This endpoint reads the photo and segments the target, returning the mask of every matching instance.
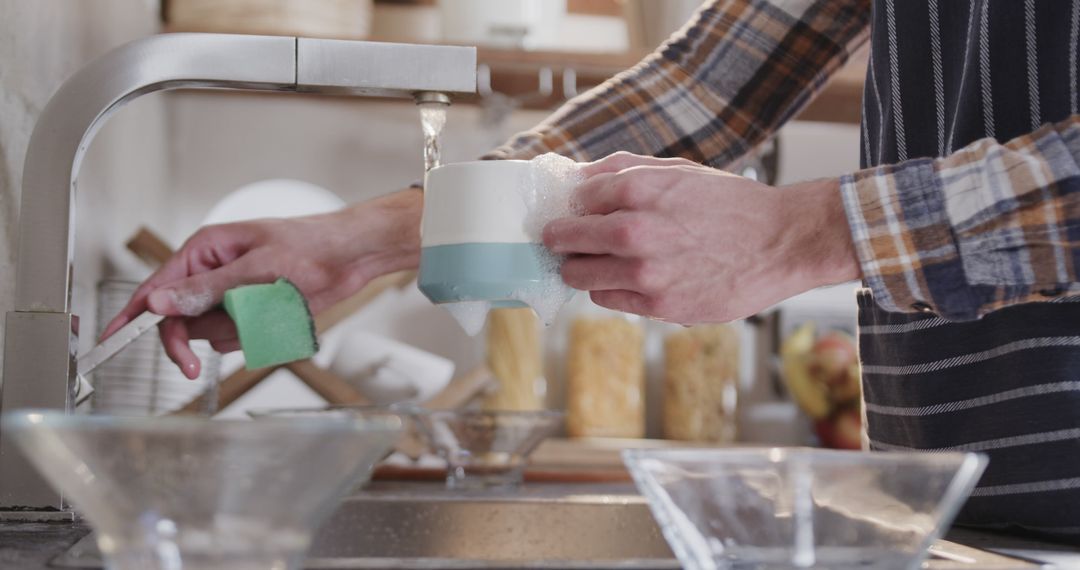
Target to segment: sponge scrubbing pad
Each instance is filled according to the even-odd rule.
[[[228,290],[224,296],[224,307],[236,326],[247,369],[255,369],[282,364],[311,357],[318,351],[313,319],[304,296],[291,282],[280,277],[275,283],[243,286]]]

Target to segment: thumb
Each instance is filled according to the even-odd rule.
[[[147,305],[150,311],[160,315],[171,316],[197,316],[207,312],[221,303],[227,290],[241,285],[261,282],[274,279],[265,277],[261,272],[252,272],[252,265],[245,255],[232,263],[210,271],[194,275],[166,284],[150,293],[147,299]]]

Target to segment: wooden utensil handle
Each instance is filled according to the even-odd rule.
[[[309,359],[285,364],[286,368],[300,379],[321,397],[331,404],[342,405],[368,405],[372,403],[362,395],[350,384],[335,373],[318,367]]]

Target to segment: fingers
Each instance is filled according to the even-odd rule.
[[[222,226],[212,226],[199,230],[183,245],[184,246],[138,287],[127,304],[109,323],[101,336],[101,340],[107,338],[144,311],[149,309],[148,298],[158,289],[167,284],[184,278],[191,274],[209,270],[226,265],[252,247],[257,235],[248,224],[239,223]],[[175,311],[163,314],[175,316],[182,313]],[[159,299],[158,304],[166,304],[168,299]]]
[[[140,308],[139,304],[132,302],[135,300],[129,300],[129,304],[108,323],[98,339],[99,343],[108,338],[127,323],[133,318],[132,314],[137,315],[143,311],[144,307]]]
[[[654,313],[650,311],[652,303],[648,297],[638,292],[623,290],[590,291],[590,297],[593,303],[609,309],[646,316],[650,316]]]
[[[695,166],[699,164],[683,158],[663,158],[638,155],[624,151],[620,151],[583,166],[581,172],[588,178],[605,173],[615,173],[636,166]]]
[[[222,354],[241,349],[237,335],[235,325],[229,316],[223,311],[212,311],[196,318],[171,318],[164,321],[160,331],[162,342],[170,359],[174,361],[189,378],[197,377],[200,365],[197,357],[190,347],[190,341],[196,339],[206,339],[213,349]],[[197,366],[192,368],[192,362]]]
[[[624,256],[637,256],[655,253],[664,246],[663,240],[658,240],[649,223],[646,215],[630,212],[617,212],[609,215],[592,215],[554,220],[545,227],[542,236],[545,245],[555,254],[608,254]]]
[[[669,273],[660,261],[617,257],[616,256],[584,256],[568,258],[562,265],[561,274],[565,283],[575,289],[593,291],[624,290],[648,294],[664,291],[670,284]]]
[[[575,189],[574,199],[589,214],[604,214],[623,209],[640,209],[646,207],[675,181],[674,170],[685,172],[686,167],[701,168],[700,164],[681,158],[661,158],[635,155],[627,152],[618,152],[597,161],[583,166],[581,171],[587,179]]]
[[[120,328],[148,309],[147,300],[148,296],[161,285],[181,278],[187,275],[187,264],[183,255],[177,254],[172,257],[137,288],[125,306],[108,324],[101,335],[99,341],[108,338]]]
[[[271,281],[275,277],[268,259],[265,264],[254,254],[248,254],[222,267],[171,282],[159,287],[149,294],[146,301],[147,307],[155,313],[170,316],[199,316],[221,303],[226,291],[240,285]]]
[[[231,340],[211,341],[211,347],[219,353],[223,354],[239,350],[242,348],[238,339],[233,339]]]
[[[234,321],[223,310],[215,310],[194,318],[187,319],[186,324],[188,334],[191,339],[205,339],[212,343],[238,339]]]
[[[201,364],[189,345],[191,338],[207,339],[217,352],[230,352],[239,348],[234,322],[222,311],[205,312],[220,303],[226,290],[245,283],[267,281],[270,269],[253,255],[246,255],[223,267],[183,279],[156,290],[147,297],[148,308],[156,313],[174,316],[163,321],[160,329],[162,342],[170,359],[178,365],[187,377],[193,379],[198,376]],[[199,316],[191,319],[179,318],[186,315]]]
[[[212,348],[219,353],[226,353],[241,349],[235,324],[225,311],[212,311],[198,317],[187,320],[187,327],[190,338],[208,340]]]
[[[587,179],[576,188],[573,193],[574,204],[587,214],[607,214],[620,209],[622,205],[613,194],[611,187],[616,177],[616,173],[603,173]]]
[[[159,332],[161,340],[167,355],[181,370],[186,377],[193,380],[197,378],[201,369],[201,364],[198,358],[189,346],[189,335],[184,319],[178,318],[166,318],[159,327]]]
[[[684,168],[662,168],[655,166],[636,166],[614,173],[606,173],[595,176],[586,180],[575,189],[574,200],[588,214],[605,214],[623,210],[644,210],[652,208],[660,197],[681,179],[685,172]]]

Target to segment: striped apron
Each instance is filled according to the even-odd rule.
[[[967,450],[983,452],[991,457],[988,469],[957,520],[957,524],[1031,533],[1071,541],[1080,540],[1080,297],[1015,306],[997,311],[976,322],[952,323],[927,313],[888,313],[876,306],[868,289],[859,293],[860,352],[870,447],[879,450]],[[1076,112],[1077,43],[1080,30],[1080,0],[874,0],[872,54],[863,103],[863,166],[893,163],[911,158],[946,155],[975,140],[989,136],[1003,142],[1032,130],[1034,125],[1062,120]]]

